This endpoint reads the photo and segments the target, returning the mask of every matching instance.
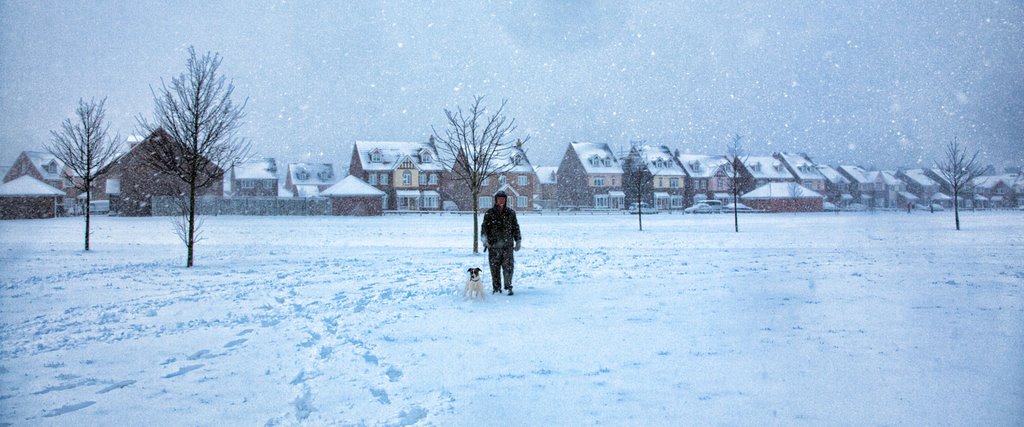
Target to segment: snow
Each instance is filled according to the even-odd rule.
[[[0,184],[0,196],[65,196],[64,192],[54,187],[28,175],[25,175],[8,182]]]
[[[575,152],[587,174],[622,174],[622,168],[618,160],[608,145],[604,143],[596,143],[574,142],[570,145]],[[591,163],[595,158],[598,162],[598,164]],[[603,164],[607,160],[607,167]]]
[[[353,217],[206,217],[195,268],[183,268],[185,252],[169,218],[93,217],[92,252],[81,252],[82,218],[0,221],[0,423],[79,425],[718,425],[1021,425],[1024,420],[1024,271],[1020,262],[1024,233],[1021,212],[962,212],[963,231],[954,232],[952,213],[861,213],[769,214],[740,217],[740,233],[733,233],[732,215],[645,215],[641,233],[633,215],[520,215],[524,240],[517,257],[516,296],[491,295],[483,302],[466,301],[460,295],[466,268],[486,266],[486,256],[470,254],[471,218],[464,215]]]
[[[332,186],[320,193],[323,196],[385,196],[384,192],[368,184],[357,177],[350,175],[340,181],[336,184]]]
[[[789,198],[824,198],[821,194],[804,186],[794,182],[772,182],[761,186],[741,196],[744,199],[766,199]]]

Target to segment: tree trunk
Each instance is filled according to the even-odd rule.
[[[733,209],[734,217],[734,224],[735,232],[738,233],[738,199],[738,195],[736,190],[733,190],[733,201],[734,211]]]
[[[643,231],[642,224],[642,215],[643,217],[642,208],[642,189],[638,189],[637,193],[638,195],[637,203],[638,209],[638,213],[639,231]]]
[[[91,211],[90,209],[91,195],[90,193],[91,185],[87,182],[85,186],[86,190],[85,189],[86,194],[84,211],[85,217],[85,225],[84,248],[85,252],[90,250],[89,242],[90,232],[90,215]]]
[[[479,251],[479,217],[478,219],[479,211],[479,191],[471,193],[472,200],[473,220],[473,253],[478,255]]]
[[[194,264],[195,223],[196,190],[194,179],[190,186],[188,214],[187,250],[187,268],[191,268]]]
[[[958,205],[958,192],[954,190],[954,203],[955,223],[956,231],[960,231],[960,225]]]

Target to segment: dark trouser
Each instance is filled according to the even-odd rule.
[[[494,291],[501,291],[501,278],[503,272],[504,282],[504,287],[507,291],[512,289],[512,279],[514,267],[514,249],[510,247],[508,248],[489,248],[489,262],[492,280],[492,286]]]

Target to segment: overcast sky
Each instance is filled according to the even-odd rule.
[[[557,165],[570,141],[603,142],[619,148],[637,139],[694,153],[722,154],[729,134],[742,133],[750,155],[789,151],[807,152],[817,162],[894,168],[929,166],[941,157],[941,145],[955,137],[984,152],[987,163],[1024,165],[1024,6],[1021,1],[724,1],[380,1],[168,2],[22,1],[0,0],[0,165],[10,165],[21,150],[39,150],[80,99],[106,98],[112,129],[124,135],[136,134],[136,115],[153,116],[152,88],[184,71],[188,46],[223,55],[222,72],[235,83],[237,101],[248,98],[242,135],[251,139],[257,155],[277,158],[280,163],[312,161],[347,165],[354,140],[427,140],[433,127],[444,126],[444,107],[466,106],[478,94],[493,106],[508,98],[508,115],[517,119],[534,165]]]

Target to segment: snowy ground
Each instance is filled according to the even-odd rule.
[[[731,215],[645,215],[645,230],[639,233],[633,216],[521,216],[525,247],[518,255],[516,296],[491,296],[484,302],[464,301],[460,294],[466,268],[487,263],[469,250],[470,217],[458,216],[360,218],[312,217],[210,217],[194,269],[184,269],[184,252],[167,218],[96,218],[93,252],[81,251],[82,219],[0,221],[0,424],[27,425],[670,425],[693,424],[768,425],[1023,425],[1024,417],[1024,216],[1020,212],[965,212],[963,231],[954,232],[951,213],[896,213],[744,215],[739,235],[732,232]]]

